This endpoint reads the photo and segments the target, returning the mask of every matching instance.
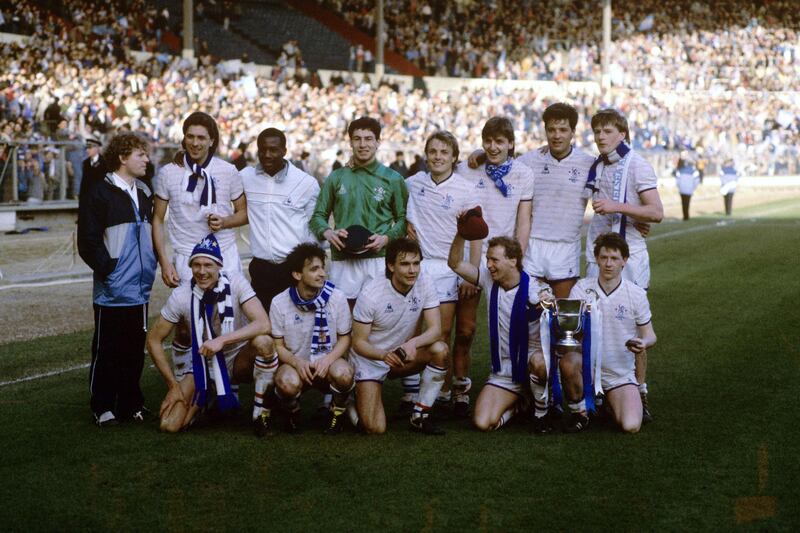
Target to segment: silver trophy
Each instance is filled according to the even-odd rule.
[[[557,342],[556,345],[558,353],[564,353],[575,351],[581,347],[582,343],[574,337],[582,330],[582,316],[586,307],[586,301],[579,299],[572,299],[560,298],[555,301],[553,313],[557,321],[559,331],[562,336]]]

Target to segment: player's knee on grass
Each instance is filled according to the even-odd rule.
[[[528,365],[528,371],[535,376],[542,380],[547,380],[547,368],[546,366],[543,351],[537,350],[529,360]]]
[[[498,420],[494,419],[488,411],[480,409],[476,406],[476,408],[473,417],[473,423],[478,430],[486,432],[494,429],[497,424]]]
[[[428,349],[430,356],[430,363],[441,368],[448,368],[448,358],[449,350],[447,344],[441,341],[435,341]]]
[[[176,402],[167,413],[166,412],[160,421],[160,430],[164,432],[174,433],[178,432],[183,428],[185,419],[188,411],[188,406],[183,402]]]
[[[274,383],[277,390],[280,395],[285,398],[294,397],[302,391],[302,381],[296,370],[288,364],[285,364],[280,366],[275,376]]]
[[[353,367],[346,361],[342,359],[337,359],[329,368],[328,373],[329,381],[338,391],[347,391],[353,386],[354,371]]]
[[[642,418],[640,414],[637,418],[633,413],[623,413],[622,417],[618,421],[619,427],[623,432],[633,434],[638,433],[641,427]]]

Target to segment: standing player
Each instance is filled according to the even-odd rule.
[[[528,167],[513,160],[515,136],[512,122],[507,117],[492,117],[486,122],[482,131],[482,142],[487,161],[474,169],[462,162],[456,171],[471,183],[470,192],[482,207],[483,215],[490,231],[483,245],[483,256],[488,250],[488,240],[497,236],[512,236],[518,240],[524,253],[530,237],[533,189],[534,185],[533,173]],[[475,332],[477,309],[480,298],[479,289],[467,281],[460,286],[460,295],[456,310],[456,332],[453,353],[453,375],[454,413],[458,416],[469,416],[469,397],[467,393],[472,384],[469,377],[470,359],[470,349]]]
[[[86,189],[80,203],[78,230],[78,245],[80,256],[94,272],[94,318],[95,328],[92,344],[92,356],[90,384],[90,404],[98,427],[113,425],[120,420],[143,420],[145,412],[143,395],[139,383],[143,367],[145,334],[147,330],[147,307],[156,269],[156,261],[152,241],[152,193],[139,179],[145,175],[148,160],[147,143],[130,132],[113,137],[104,151],[109,172],[103,180]]]
[[[376,153],[380,143],[381,127],[377,120],[369,117],[360,117],[349,124],[348,133],[353,152],[352,166],[345,166],[333,171],[323,183],[313,215],[309,224],[311,231],[320,239],[326,239],[332,246],[332,262],[330,266],[330,279],[346,295],[352,307],[362,287],[371,280],[381,278],[383,274],[385,249],[389,241],[404,235],[406,231],[406,212],[407,192],[403,177],[376,160]],[[348,236],[347,228],[357,224],[367,229],[371,235],[363,248],[351,255],[344,251]],[[333,213],[334,227],[329,227],[329,218]]]
[[[168,391],[161,405],[161,430],[174,433],[188,427],[212,390],[207,383],[215,381],[218,402],[222,408],[224,401],[237,402],[233,398],[233,389],[225,390],[229,384],[249,381],[256,357],[272,357],[274,352],[272,340],[269,336],[269,319],[248,282],[239,271],[222,271],[224,260],[218,242],[212,233],[195,246],[187,262],[193,274],[188,283],[182,283],[171,294],[157,322],[148,334],[147,346],[155,365],[168,385]],[[180,322],[190,322],[192,331],[191,354],[184,355],[173,352],[174,373],[161,346]],[[216,367],[218,371],[207,372],[207,367]]]
[[[656,336],[652,324],[650,308],[646,292],[623,275],[629,256],[628,243],[617,233],[611,232],[600,235],[594,242],[594,254],[599,273],[598,277],[588,277],[581,280],[572,289],[570,298],[584,298],[589,289],[598,295],[595,305],[602,315],[602,362],[601,371],[602,387],[616,423],[624,432],[637,433],[643,421],[643,404],[637,386],[637,356],[656,343]],[[568,354],[579,363],[579,354]]]
[[[316,179],[302,171],[285,159],[286,151],[286,138],[283,132],[274,128],[266,128],[258,135],[257,142],[259,164],[254,167],[247,167],[240,172],[247,204],[247,218],[249,222],[251,248],[253,256],[249,268],[252,285],[265,309],[269,312],[272,299],[291,285],[291,274],[286,259],[290,251],[298,244],[315,240],[308,226],[319,192],[319,186]]]
[[[469,194],[470,184],[454,172],[458,160],[459,152],[457,140],[449,131],[438,131],[428,138],[425,145],[425,152],[430,172],[420,172],[406,179],[409,194],[408,209],[408,231],[410,236],[418,241],[425,261],[421,265],[421,275],[434,280],[440,303],[442,341],[449,345],[452,326],[458,294],[458,276],[446,265],[451,238],[456,230],[457,215],[477,204]],[[472,241],[469,260],[476,265],[480,264],[481,241]]]
[[[153,228],[153,238],[157,251],[163,282],[172,289],[183,283],[188,283],[192,276],[188,258],[197,242],[213,231],[220,245],[227,272],[242,272],[241,264],[236,244],[236,235],[233,228],[246,223],[246,202],[240,176],[234,166],[214,156],[219,144],[219,132],[215,120],[205,112],[193,112],[183,123],[183,151],[179,151],[173,161],[160,169],[154,181],[155,194]],[[177,326],[172,348],[175,356],[186,356],[191,348],[188,322]],[[163,228],[168,206],[169,210],[168,232],[174,256],[167,255]]]
[[[649,255],[644,237],[635,222],[658,223],[663,219],[663,207],[657,188],[657,179],[652,166],[629,146],[630,138],[627,119],[614,109],[604,109],[595,114],[591,120],[596,145],[600,155],[590,170],[587,185],[594,190],[592,205],[595,212],[588,231],[586,251],[587,267],[587,277],[597,277],[599,272],[591,244],[602,234],[611,231],[619,233],[627,243],[631,255],[622,272],[623,277],[645,290],[649,288],[650,276]],[[646,368],[647,364],[646,349],[636,353],[636,377],[642,398],[644,422],[652,420],[647,401]]]
[[[534,172],[534,184],[531,237],[523,262],[523,269],[528,273],[548,282],[557,298],[566,298],[580,274],[581,236],[581,227],[588,197],[585,186],[588,172],[595,158],[584,151],[572,145],[578,118],[575,108],[562,102],[547,106],[543,114],[547,143],[546,150],[534,150],[521,156],[518,161],[528,165]]]
[[[353,388],[354,366],[347,360],[352,322],[347,301],[343,294],[326,279],[324,250],[314,243],[304,243],[294,247],[285,260],[291,273],[293,286],[280,293],[273,301],[270,317],[277,352],[281,363],[275,376],[275,392],[287,416],[287,428],[296,431],[300,394],[311,386],[333,394],[326,433],[331,435],[341,431],[346,400]],[[271,429],[270,411],[265,409],[259,420],[265,434]],[[270,404],[275,400],[270,397]]]
[[[392,378],[421,373],[421,386],[410,422],[411,430],[428,434],[440,435],[444,432],[430,421],[429,411],[441,389],[446,372],[448,352],[447,345],[441,341],[439,302],[435,287],[427,277],[419,278],[421,253],[418,243],[406,238],[400,238],[389,243],[385,259],[385,278],[373,280],[366,285],[358,298],[353,315],[353,344],[351,352],[356,371],[356,406],[358,415],[365,432],[372,434],[385,433],[386,421],[382,397],[382,385],[387,377]],[[427,328],[422,333],[415,335],[423,320]]]
[[[492,371],[486,385],[477,397],[473,420],[477,428],[483,431],[499,429],[517,412],[521,411],[526,385],[533,389],[536,404],[537,426],[544,421],[546,406],[543,401],[547,376],[546,365],[539,341],[539,320],[530,320],[531,309],[550,293],[549,287],[538,279],[530,277],[522,270],[522,250],[518,241],[508,237],[495,237],[489,240],[486,265],[479,268],[463,259],[464,251],[464,239],[456,233],[449,252],[448,264],[460,276],[471,283],[480,285],[487,294],[487,303]]]

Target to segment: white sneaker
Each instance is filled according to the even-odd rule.
[[[97,427],[107,427],[116,425],[119,423],[112,411],[105,411],[99,416],[95,415]]]

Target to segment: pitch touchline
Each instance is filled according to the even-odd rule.
[[[21,383],[64,374],[77,370],[89,368],[90,363],[85,363],[79,365],[55,370],[23,377],[12,380],[0,382],[0,388]],[[165,350],[171,351],[171,343],[162,345]],[[148,368],[155,368],[154,364],[150,364]]]
[[[714,223],[690,228],[680,229],[657,235],[653,237],[647,237],[645,241],[649,242],[672,236],[685,234],[730,226],[736,224],[740,224],[744,222],[755,222],[752,220],[731,219],[729,220],[721,220]],[[760,216],[768,215],[795,208],[795,206],[790,205],[758,212],[755,213],[753,217],[746,217],[747,219],[751,219]]]
[[[0,290],[4,290],[18,288],[34,288],[70,284],[89,282],[93,280],[90,276],[85,278],[76,278],[64,279],[40,282],[20,283],[5,285],[0,285]]]

